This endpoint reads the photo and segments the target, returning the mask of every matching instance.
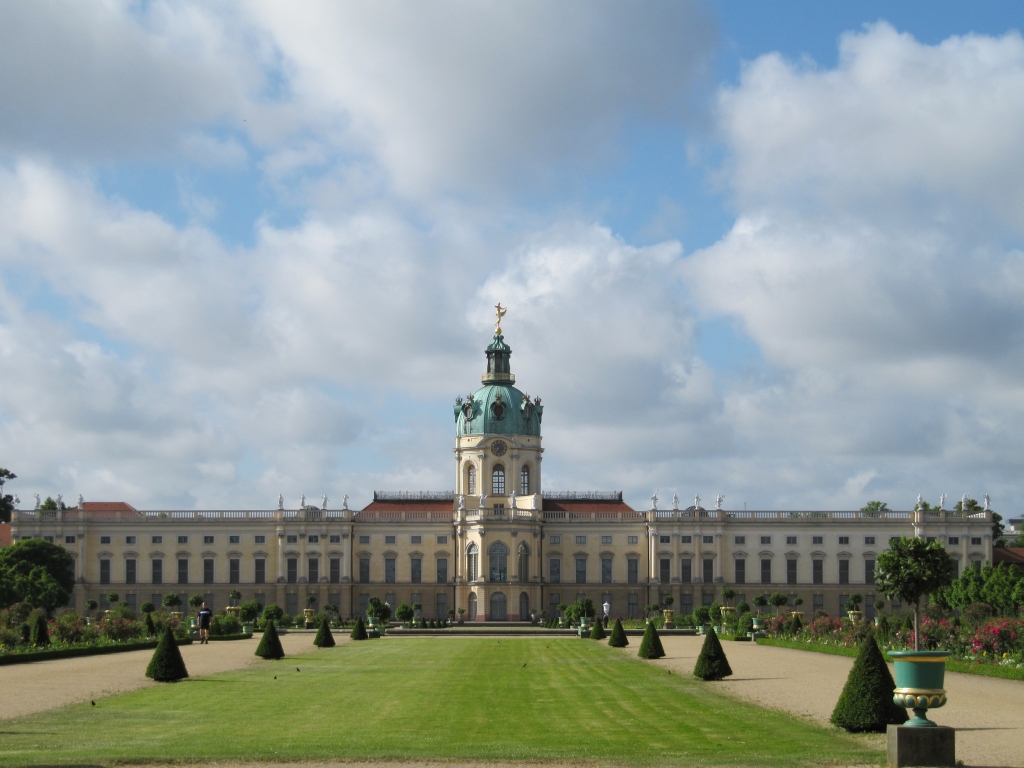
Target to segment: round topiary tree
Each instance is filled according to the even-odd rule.
[[[921,598],[951,584],[955,566],[944,545],[938,541],[928,543],[924,539],[901,537],[890,542],[890,548],[878,555],[876,562],[876,587],[891,600],[896,599],[913,604],[914,651],[920,651],[919,615]]]
[[[140,611],[144,614],[150,614],[156,611],[156,605],[151,601],[144,601],[140,607]]]
[[[203,602],[204,602],[202,594],[194,594],[188,598],[188,605],[197,613]]]
[[[696,663],[693,674],[700,679],[707,681],[722,679],[733,674],[719,639],[713,627],[708,630],[703,646]]]
[[[325,648],[335,647],[336,643],[330,629],[330,622],[324,619],[320,624],[317,634],[314,640],[314,645],[318,647]]]
[[[94,611],[98,609],[98,602],[93,599],[89,599],[85,601],[85,606],[86,610],[90,612]]]
[[[657,659],[666,656],[665,652],[653,622],[648,622],[645,631],[638,653],[638,657],[646,659]]]
[[[175,612],[181,605],[181,599],[179,595],[172,593],[163,596],[163,605]]]
[[[732,599],[736,597],[736,592],[732,588],[726,587],[721,590],[720,594],[728,607]]]
[[[758,594],[753,598],[752,602],[758,608],[757,612],[758,616],[760,616],[762,608],[768,605],[768,596],[764,594]]]
[[[354,640],[364,640],[368,639],[368,634],[365,625],[361,616],[358,616],[350,637]]]
[[[269,659],[274,660],[283,658],[285,655],[274,621],[269,621],[267,625],[255,654],[265,659]]]
[[[740,601],[736,606],[736,612],[739,616],[744,613],[748,613],[750,610],[750,605],[744,601]]]
[[[157,629],[154,621],[152,617],[152,612],[146,612],[145,615],[144,621],[147,637],[154,637],[157,633]]]
[[[613,629],[610,636],[608,644],[612,647],[626,647],[629,643],[626,635],[619,618],[616,618]]]
[[[830,720],[833,724],[851,732],[885,732],[888,724],[903,724],[908,718],[906,711],[893,702],[894,681],[872,633],[868,633],[861,644],[859,652]]]
[[[595,621],[589,636],[590,640],[601,640],[606,638],[607,634],[604,630],[602,623],[599,619]]]
[[[32,644],[39,648],[49,647],[50,643],[50,639],[47,622],[45,615],[41,610],[35,616],[30,625],[31,631],[30,638]]]
[[[189,676],[182,657],[169,625],[165,629],[152,658],[146,670],[145,675],[159,682],[174,682],[185,678]]]
[[[693,619],[698,625],[703,626],[710,624],[710,611],[708,606],[700,605],[692,612]]]
[[[782,607],[785,607],[788,603],[788,597],[785,593],[776,592],[771,594],[768,600],[771,605],[776,608],[776,615],[779,615]]]

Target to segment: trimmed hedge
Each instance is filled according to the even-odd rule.
[[[700,679],[707,681],[720,680],[733,674],[721,644],[713,627],[709,627],[700,653],[696,662],[693,674]]]
[[[608,636],[605,632],[600,618],[595,618],[594,625],[589,636],[589,639],[594,640],[600,640],[604,639]]]
[[[361,616],[357,618],[355,626],[354,626],[350,636],[354,640],[364,640],[368,639],[368,634]]]
[[[325,648],[334,647],[336,644],[330,629],[329,622],[322,620],[313,644],[318,647]]]
[[[646,629],[638,652],[638,657],[646,659],[656,659],[664,657],[666,655],[656,629],[653,623],[649,622]]]
[[[278,635],[274,622],[269,622],[257,649],[254,654],[265,659],[275,660],[283,658],[285,654]]]
[[[160,640],[145,673],[146,676],[160,682],[176,682],[189,676],[179,649],[169,625]]]
[[[614,647],[625,647],[629,645],[628,640],[620,619],[616,618],[609,640],[609,646]]]
[[[885,732],[889,724],[902,725],[908,718],[905,709],[893,703],[894,680],[876,643],[873,635],[869,633],[862,641],[857,659],[852,668],[830,720],[833,724],[851,732]]]
[[[155,649],[159,641],[155,640],[148,640],[138,642],[109,645],[68,648],[64,648],[11,654],[0,656],[0,666],[31,662],[117,653],[141,650]],[[191,638],[177,641],[179,646],[193,643]]]

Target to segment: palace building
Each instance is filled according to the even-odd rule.
[[[441,618],[461,607],[468,621],[528,620],[532,611],[553,616],[557,605],[586,594],[597,604],[610,603],[612,616],[643,617],[645,606],[670,597],[681,615],[721,598],[721,589],[731,586],[740,600],[775,591],[804,599],[802,610],[841,614],[849,594],[862,594],[867,617],[873,616],[875,559],[893,537],[914,535],[943,542],[959,567],[992,560],[992,519],[989,511],[966,515],[948,510],[880,511],[737,511],[703,507],[698,496],[688,508],[658,509],[656,495],[648,510],[634,510],[618,492],[550,492],[543,487],[542,404],[516,387],[510,363],[511,351],[501,333],[500,316],[487,353],[482,386],[454,403],[454,492],[375,492],[373,501],[360,511],[312,505],[262,510],[138,510],[125,503],[79,502],[75,509],[14,511],[12,540],[38,536],[65,546],[76,560],[75,607],[95,598],[105,608],[107,592],[115,591],[133,608],[151,600],[159,605],[165,594],[200,595],[217,610],[228,604],[230,591],[297,615],[312,594],[315,606],[336,605],[343,617],[360,614],[374,595],[392,605],[422,603],[425,618]]]

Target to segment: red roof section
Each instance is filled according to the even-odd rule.
[[[995,565],[1003,562],[1011,564],[1016,564],[1024,568],[1024,548],[993,547],[993,561]]]
[[[121,501],[116,502],[83,502],[83,510],[88,511],[102,512],[119,511],[137,512],[137,510],[128,503]]]
[[[575,499],[571,500],[553,499],[543,498],[543,511],[566,511],[587,513],[592,512],[635,512],[628,504],[620,500]]]
[[[449,500],[375,500],[362,510],[367,512],[382,511],[398,511],[415,512],[430,511],[453,512],[453,502]]]
[[[0,523],[0,547],[8,546],[12,544],[12,530],[10,525],[5,523]]]

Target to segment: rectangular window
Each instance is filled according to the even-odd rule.
[[[365,593],[359,594],[359,599],[360,615],[365,615],[368,607],[368,603],[369,595]]]
[[[770,545],[771,543],[771,536],[761,536],[760,539],[760,543],[763,545]]]
[[[111,544],[111,537],[109,536],[101,536],[100,539],[100,544]]]
[[[639,606],[638,595],[634,594],[629,594],[627,597],[627,617],[631,619],[635,619],[639,618]]]
[[[151,597],[150,599],[154,604],[158,610],[161,610],[163,606],[163,593],[151,593]]]
[[[797,578],[797,559],[787,559],[787,584],[793,585],[798,583]]]
[[[313,544],[319,544],[319,535],[310,534],[307,538],[308,543]]]
[[[638,558],[627,558],[627,583],[634,584],[638,583]]]
[[[874,584],[875,559],[865,559],[864,582],[866,584]]]
[[[601,539],[601,544],[604,545],[612,545],[612,536],[602,536]]]
[[[386,535],[385,538],[385,544],[396,544],[396,536],[392,535]]]
[[[137,614],[136,613],[136,594],[127,594],[124,599],[126,604],[133,615]]]
[[[560,572],[561,560],[558,558],[551,558],[549,561],[549,583],[556,584],[560,583]]]
[[[311,584],[315,584],[319,583],[319,558],[309,558],[307,571],[308,571],[307,583]]]
[[[704,535],[702,539],[703,544],[714,544],[714,535]]]
[[[207,593],[203,595],[203,602],[205,602],[210,610],[214,612],[214,595],[211,593]]]
[[[286,566],[287,570],[286,575],[287,583],[297,583],[298,579],[298,558],[288,558],[286,561]]]
[[[710,606],[714,604],[715,598],[714,593],[710,592],[702,592],[702,604],[706,606]]]
[[[334,544],[341,544],[341,534],[334,534],[329,536],[329,543]]]
[[[411,558],[411,583],[422,583],[422,558]]]
[[[745,559],[737,558],[735,561],[735,584],[745,584]]]
[[[840,594],[838,597],[838,613],[841,615],[847,611],[847,604],[849,599],[849,595],[845,594]]]
[[[286,543],[293,544],[298,544],[298,535],[286,535]]]
[[[436,544],[441,545],[448,545],[448,535],[436,535]]]
[[[266,558],[257,558],[254,560],[255,570],[255,584],[262,584],[266,583]]]
[[[341,558],[330,558],[329,563],[329,579],[330,583],[335,584],[340,583],[341,579]]]
[[[412,535],[411,538],[411,544],[416,545],[422,544],[422,535]]]
[[[586,565],[587,561],[586,558],[575,558],[576,572],[576,583],[586,583]]]
[[[971,537],[971,538],[970,542],[971,546],[981,546],[982,542],[982,538],[980,537]]]
[[[261,592],[257,592],[255,595],[255,599],[261,607],[266,607],[266,598],[265,593]]]
[[[229,544],[240,544],[240,536],[238,535],[229,535]]]
[[[359,543],[362,544],[370,544],[370,536],[368,535],[361,535],[359,538]]]
[[[796,545],[797,543],[797,537],[795,536],[788,536],[787,535],[786,540],[787,545]]]
[[[840,536],[839,535],[838,540],[839,545],[849,545],[850,536]]]
[[[557,608],[560,602],[560,593],[549,593],[550,610],[549,612],[551,618],[557,618],[561,615]]]
[[[396,558],[385,558],[385,583],[396,583]]]
[[[819,594],[815,594],[812,599],[812,604],[814,612],[822,611],[824,603],[823,595]]]
[[[179,558],[177,562],[178,572],[177,582],[180,584],[189,584],[189,560],[186,558]]]
[[[448,558],[437,558],[436,563],[436,579],[437,583],[447,583],[448,579]]]
[[[151,537],[151,543],[154,544],[162,544],[162,539],[164,538],[160,535],[155,535]]]
[[[442,592],[437,594],[436,598],[437,610],[437,618],[444,621],[447,617],[448,605],[448,598],[447,594]]]
[[[131,536],[126,536],[126,544],[131,545],[135,545],[137,542],[137,537],[133,535]]]
[[[864,539],[864,544],[867,545],[875,545],[875,537],[873,536],[866,536]]]
[[[959,545],[959,537],[954,537],[952,536],[947,538],[947,544],[950,546],[955,546]]]
[[[612,558],[602,558],[601,565],[602,583],[607,584],[612,583]]]
[[[659,579],[660,583],[670,583],[670,566],[671,562],[669,558],[661,558],[659,562]]]
[[[690,558],[685,558],[681,560],[681,570],[680,574],[682,583],[692,583],[692,562]]]
[[[100,584],[111,584],[111,559],[100,559]]]
[[[659,538],[659,543],[664,544],[670,544],[671,542],[671,537],[668,535],[661,535]]]
[[[177,542],[179,545],[188,544],[189,539],[190,538],[186,535],[182,536],[178,536],[177,538]]]
[[[254,538],[254,544],[266,544],[266,535],[256,535]]]
[[[151,582],[154,584],[162,584],[163,578],[162,560],[158,559],[154,559],[151,563]]]
[[[334,592],[328,592],[328,604],[333,606],[338,609],[340,609],[341,603],[341,594]]]
[[[65,544],[75,544],[76,542],[76,536],[65,536]]]
[[[584,536],[575,536],[575,543],[578,545],[585,545],[587,542],[587,538],[584,534]]]
[[[214,583],[214,560],[211,558],[207,558],[203,560],[204,575],[203,580],[203,584],[210,584]]]
[[[734,539],[734,544],[737,545],[744,545],[745,543],[745,536],[735,536]]]
[[[137,578],[137,572],[136,568],[137,564],[135,559],[126,559],[125,564],[125,584],[136,584]]]
[[[556,545],[560,544],[560,536],[554,535],[553,535],[549,537],[549,544]]]
[[[813,584],[823,584],[823,560],[819,559],[814,559],[812,562],[812,580]]]
[[[761,561],[761,584],[772,584],[772,560],[768,558],[763,558]]]
[[[240,559],[236,558],[231,558],[229,561],[229,583],[234,584],[240,583]]]
[[[203,543],[206,545],[214,544],[214,536],[210,535],[206,535],[205,534]]]
[[[873,622],[876,614],[874,606],[875,600],[875,595],[870,593],[865,595],[864,605],[865,617],[869,622]]]
[[[822,545],[823,543],[823,536],[813,536],[812,539],[812,544],[817,545]]]
[[[286,613],[294,617],[298,612],[298,595],[294,593],[286,594]]]
[[[370,558],[359,558],[359,579],[360,583],[370,583]]]
[[[704,583],[714,583],[714,560],[709,558],[703,560],[702,564],[703,570],[702,574]]]
[[[692,544],[692,536],[688,535],[680,535],[680,544]],[[636,541],[632,543],[637,543]]]
[[[680,611],[680,615],[692,615],[692,595],[687,593],[681,594]]]
[[[638,536],[627,536],[627,544],[634,545],[638,544]]]
[[[847,559],[839,559],[839,584],[850,584],[849,564],[851,562]]]

